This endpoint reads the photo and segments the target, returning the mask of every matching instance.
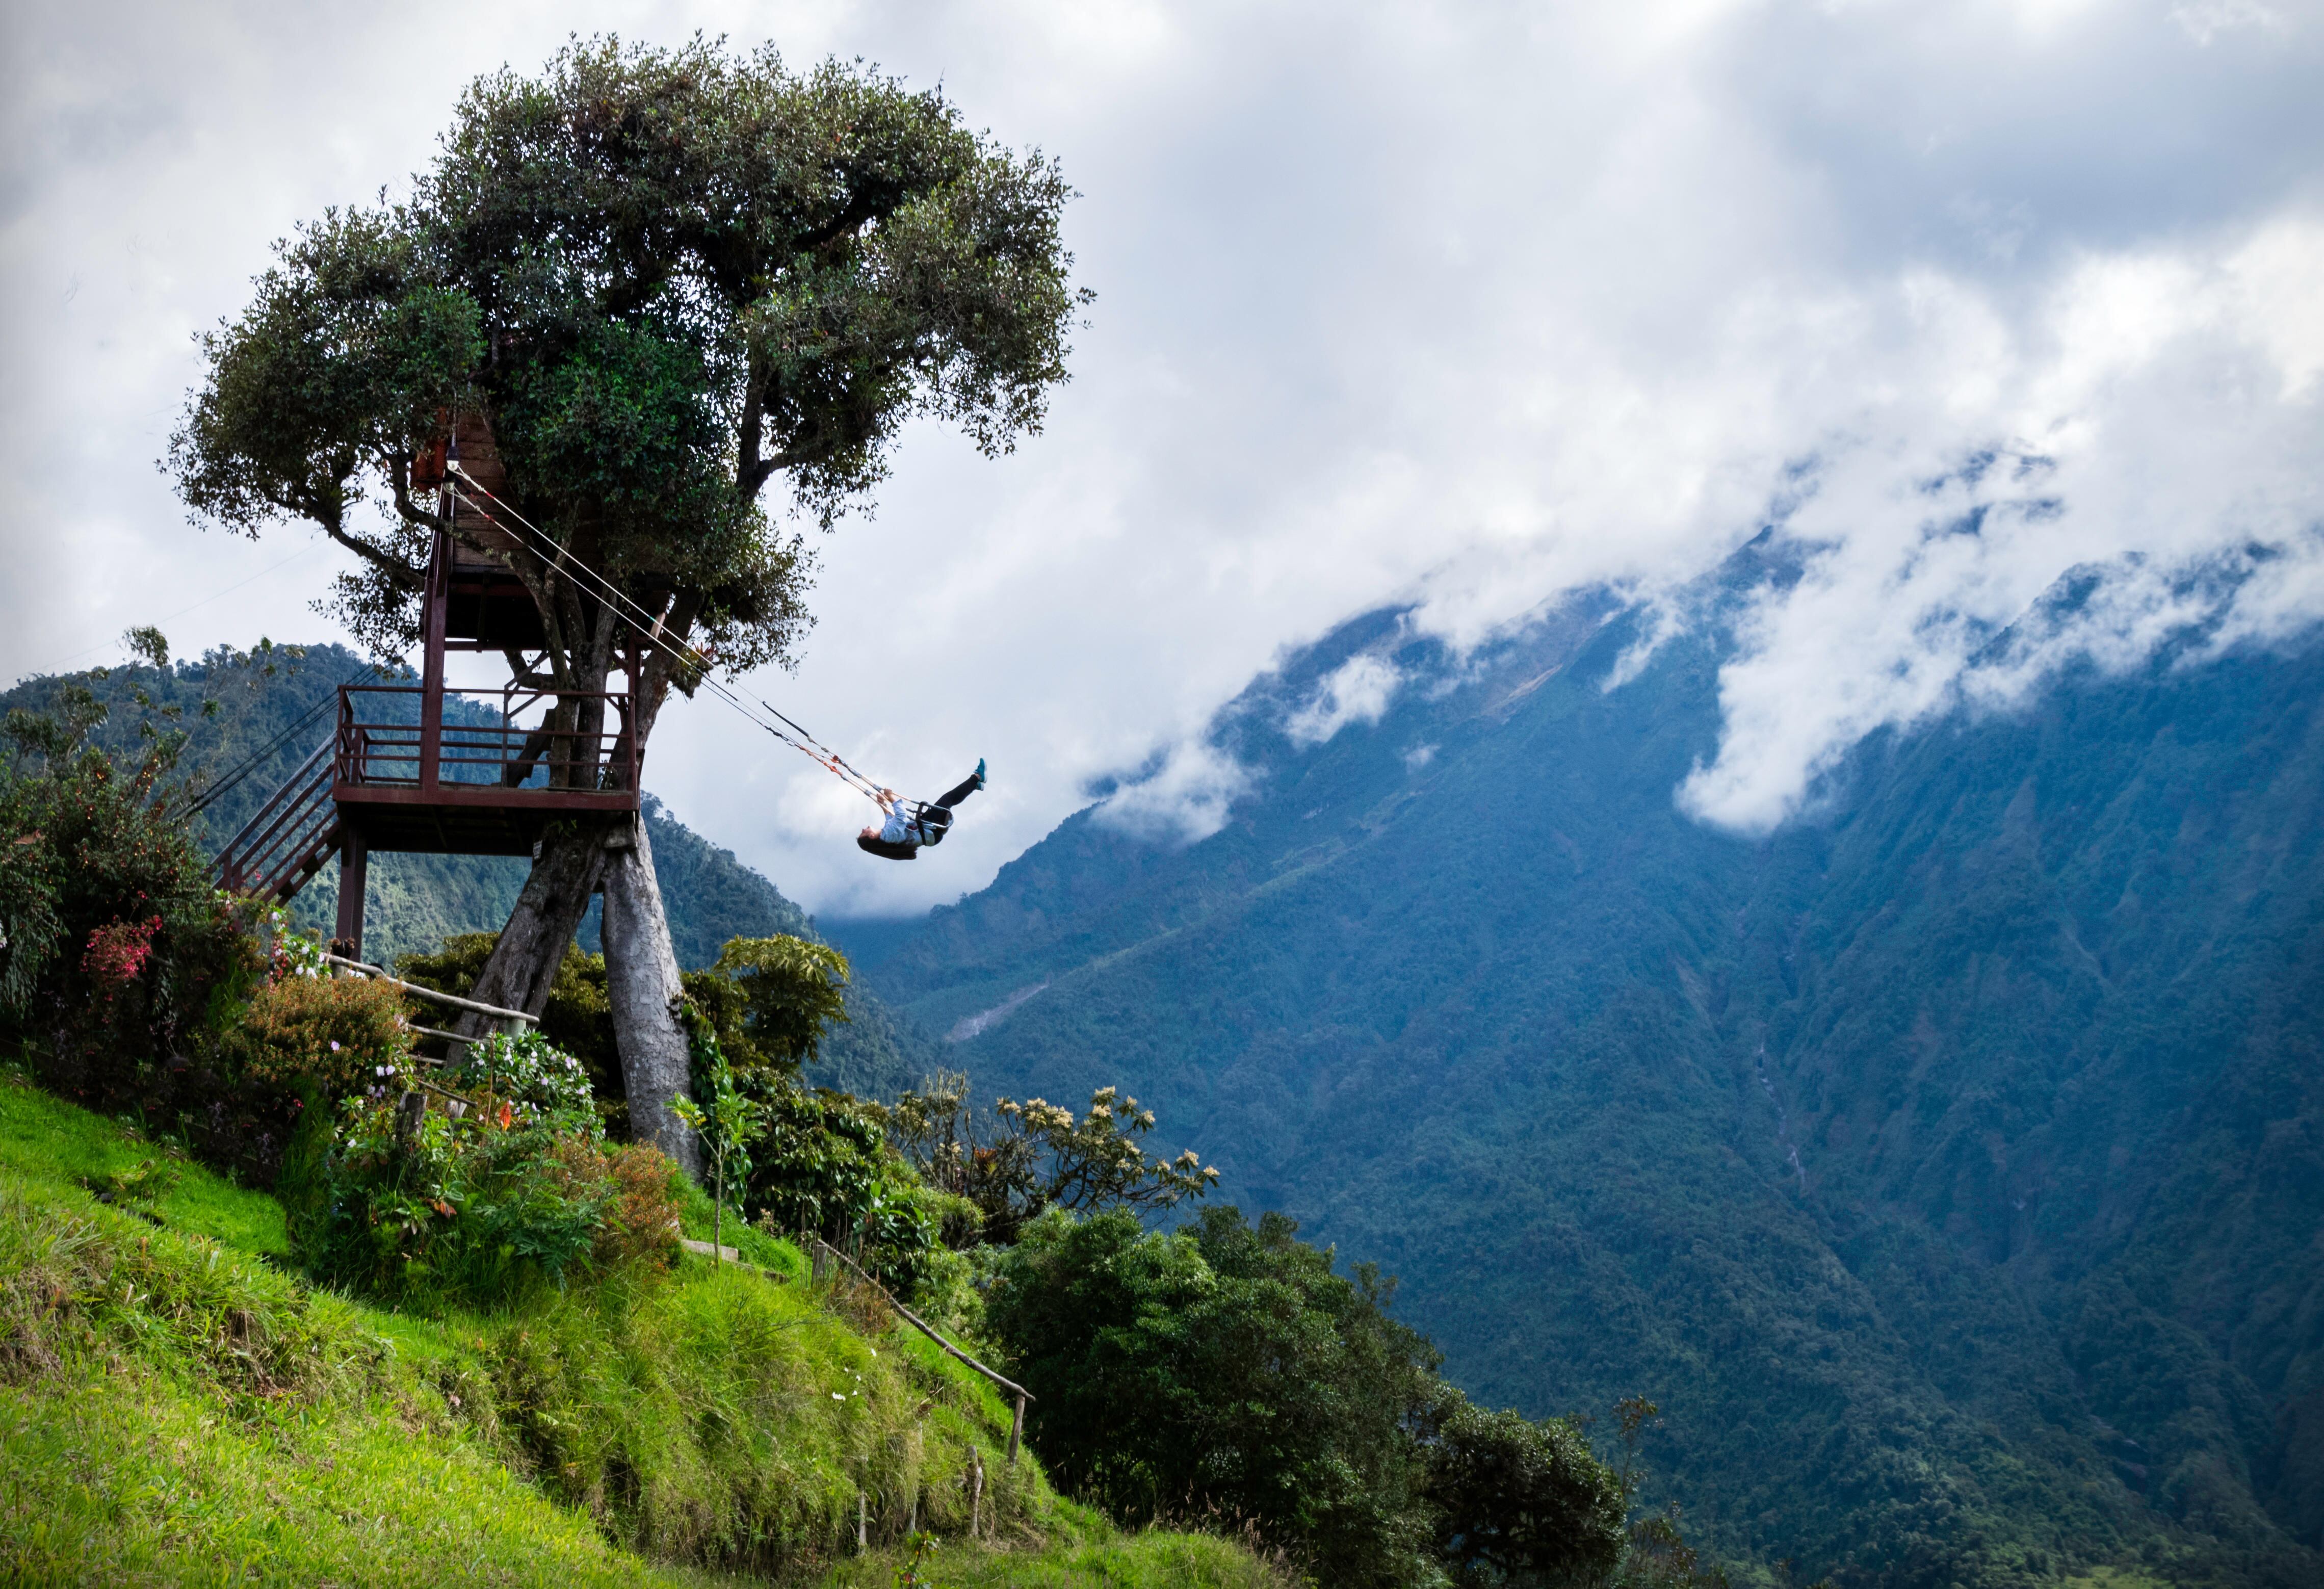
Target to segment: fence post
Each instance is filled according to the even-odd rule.
[[[984,1476],[980,1446],[972,1446],[971,1492],[972,1505],[969,1534],[972,1539],[978,1538]]]
[[[1016,1397],[1008,1451],[1008,1463],[1012,1465],[1016,1463],[1025,1414],[1025,1399],[1021,1394]]]
[[[868,1507],[865,1493],[859,1488],[859,1513],[857,1535],[857,1543],[859,1553],[868,1547]]]

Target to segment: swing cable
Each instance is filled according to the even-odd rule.
[[[761,698],[756,704],[792,732],[765,722],[751,709],[751,706],[713,676],[714,660],[689,642],[674,643],[660,633],[660,616],[652,614],[482,485],[454,458],[447,460],[447,471],[490,502],[492,508],[447,482],[455,501],[464,503],[494,526],[508,531],[493,506],[521,530],[512,534],[536,555],[576,578],[620,619],[675,661],[696,670],[701,683],[762,731],[812,760],[878,804],[881,787],[791,718]]]

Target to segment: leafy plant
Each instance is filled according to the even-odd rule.
[[[756,1222],[775,1233],[810,1232],[852,1252],[866,1269],[903,1289],[916,1289],[940,1233],[943,1206],[887,1141],[883,1111],[847,1094],[807,1088],[777,1070],[763,1068],[741,1074],[736,1086],[765,1109],[769,1130],[752,1155],[745,1196],[747,1208]]]
[[[515,1033],[493,1032],[466,1047],[459,1059],[442,1072],[447,1086],[483,1095],[492,1105],[507,1104],[516,1116],[530,1123],[549,1123],[573,1130],[594,1119],[594,1094],[587,1072],[576,1058],[557,1047],[535,1028]]]
[[[689,1004],[679,1011],[689,1037],[694,1096],[676,1099],[673,1107],[687,1125],[697,1134],[713,1165],[713,1257],[720,1257],[729,1165],[747,1172],[749,1145],[765,1134],[769,1123],[765,1108],[736,1089],[733,1073],[708,1021]]]
[[[534,1036],[475,1045],[484,1054],[456,1075],[475,1090],[430,1109],[393,1068],[341,1106],[311,1213],[294,1225],[293,1239],[312,1272],[383,1298],[480,1305],[504,1301],[540,1285],[561,1286],[577,1273],[666,1267],[675,1244],[679,1197],[676,1166],[650,1144],[605,1144],[576,1062]]]
[[[1056,1209],[1033,1222],[998,1261],[984,1326],[1034,1396],[1027,1433],[1058,1482],[1129,1521],[1201,1516],[1247,1528],[1326,1584],[1388,1586],[1462,1584],[1547,1584],[1602,1580],[1622,1558],[1626,1492],[1572,1422],[1542,1423],[1477,1409],[1437,1376],[1438,1355],[1425,1339],[1388,1316],[1393,1286],[1368,1264],[1337,1274],[1333,1254],[1296,1240],[1296,1224],[1272,1213],[1252,1226],[1232,1207],[1213,1207],[1175,1233],[1148,1232],[1124,1208],[1079,1219]]]
[[[816,1057],[828,1026],[848,1022],[844,996],[850,971],[846,957],[830,946],[788,935],[756,938],[736,938],[725,943],[711,970],[741,991],[741,1027],[756,1058],[795,1070]]]
[[[254,993],[221,1049],[243,1079],[283,1086],[312,1081],[333,1098],[381,1085],[383,1078],[401,1074],[410,1058],[412,1041],[401,995],[392,984],[363,976],[318,976],[292,974],[270,982]]]
[[[25,1043],[45,1086],[105,1109],[182,1125],[205,1151],[263,1177],[287,1132],[292,1101],[280,1091],[245,1089],[214,1061],[216,1047],[265,972],[260,908],[217,893],[186,821],[184,788],[171,774],[186,739],[178,705],[158,709],[145,681],[163,676],[156,664],[128,670],[124,699],[140,712],[136,734],[115,754],[91,742],[111,711],[85,684],[64,684],[51,692],[47,710],[12,708],[5,720],[6,755],[0,766],[0,1033]],[[135,637],[151,658],[167,658],[158,635]]]
[[[1112,1208],[1157,1213],[1207,1194],[1218,1177],[1190,1150],[1167,1161],[1148,1156],[1139,1141],[1155,1128],[1155,1114],[1111,1086],[1095,1090],[1083,1116],[1037,1097],[1021,1104],[1007,1098],[996,1100],[991,1124],[981,1127],[967,1102],[969,1081],[964,1073],[940,1072],[919,1089],[903,1093],[887,1113],[890,1135],[926,1182],[966,1200],[979,1213],[976,1221],[948,1221],[945,1239],[954,1246],[980,1241],[1006,1245],[1027,1224],[1052,1206],[1084,1213]]]

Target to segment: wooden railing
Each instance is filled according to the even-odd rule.
[[[559,791],[635,790],[639,759],[631,725],[631,697],[627,692],[548,693],[511,685],[497,690],[444,690],[444,701],[466,700],[484,708],[484,721],[445,721],[419,686],[342,686],[335,768],[338,783],[373,787],[429,790],[448,785],[466,789],[498,787],[545,795]],[[576,725],[594,707],[599,727],[587,730]],[[540,720],[527,725],[519,718],[540,707]]]
[[[328,743],[317,749],[220,850],[213,864],[219,886],[228,892],[281,901],[286,900],[327,860],[337,837],[337,814],[330,799],[332,771]]]

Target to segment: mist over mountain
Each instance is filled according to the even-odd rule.
[[[1118,1083],[1160,1113],[1163,1132],[1221,1167],[1226,1199],[1296,1215],[1308,1234],[1406,1279],[1402,1316],[1432,1335],[1472,1394],[1540,1416],[1651,1395],[1665,1414],[1646,1451],[1659,1485],[1728,1553],[1898,1584],[2038,1583],[2080,1561],[2138,1558],[2171,1582],[2287,1584],[2324,1582],[2324,649],[2315,638],[2212,652],[2194,629],[2122,672],[2070,664],[2025,697],[1874,733],[1821,774],[1800,818],[1756,837],[1695,821],[1676,794],[1720,752],[1720,664],[1737,650],[1731,618],[1797,570],[1763,540],[1697,594],[1710,617],[1647,648],[1655,617],[1603,596],[1579,599],[1484,649],[1458,654],[1388,609],[1358,618],[1250,685],[1204,739],[1216,829],[1190,843],[1130,787],[1068,819],[976,894],[914,923],[834,927],[872,985],[934,1032],[978,1090],[1069,1103]]]

